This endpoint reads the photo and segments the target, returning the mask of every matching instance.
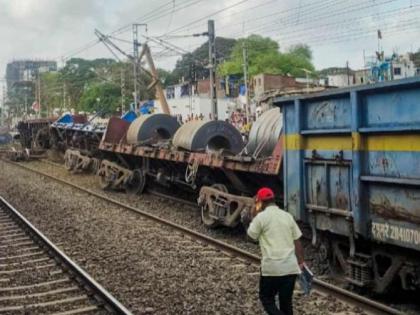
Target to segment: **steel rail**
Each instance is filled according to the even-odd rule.
[[[166,199],[177,202],[193,207],[197,208],[198,206],[199,205],[195,202],[194,202],[180,198],[175,197],[171,195],[165,195],[164,193],[160,192],[150,189],[146,188],[146,192],[152,195]]]
[[[132,313],[126,308],[115,298],[97,282],[92,277],[73,261],[53,243],[40,231],[33,225],[18,211],[9,203],[4,198],[0,196],[0,202],[6,207],[9,212],[22,228],[30,235],[34,242],[40,245],[41,247],[46,249],[60,265],[64,267],[73,275],[79,278],[84,287],[89,289],[89,293],[92,293],[94,298],[103,305],[106,310],[113,314],[132,315]]]
[[[261,257],[224,242],[218,240],[173,222],[121,202],[112,198],[75,184],[68,181],[42,172],[23,165],[18,163],[5,160],[8,163],[37,174],[51,179],[55,181],[91,195],[125,209],[139,214],[147,218],[164,225],[169,226],[196,239],[207,243],[234,256],[242,258],[253,264],[260,264]],[[314,279],[313,283],[314,289],[321,293],[337,296],[336,297],[340,300],[363,308],[363,310],[371,312],[373,314],[400,315],[404,315],[405,313],[389,306],[352,292],[318,279]]]
[[[193,207],[198,207],[197,203],[170,195],[167,195],[163,193],[146,187],[146,191],[150,194],[159,197],[163,198],[184,204]],[[43,163],[59,168],[64,169],[63,165],[55,162],[53,162],[46,160],[41,159],[41,160],[36,161],[39,162]]]

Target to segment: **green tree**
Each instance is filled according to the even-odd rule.
[[[209,72],[207,68],[209,58],[208,41],[196,49],[191,53],[183,55],[181,59],[177,61],[174,69],[171,76],[171,84],[175,84],[182,80],[183,77],[186,80],[190,80],[192,75],[194,64],[196,77],[197,79],[208,78],[209,76]],[[235,39],[219,37],[216,37],[215,41],[216,51],[216,58],[219,60],[225,59],[229,57],[236,43]]]
[[[32,110],[32,105],[35,99],[35,84],[32,82],[28,82],[19,82],[15,83],[11,90],[8,92],[6,105],[10,108],[10,115],[20,117],[26,113],[34,113]]]
[[[64,92],[63,89],[63,81],[62,76],[60,72],[49,72],[41,74],[41,115],[46,116],[51,116],[54,110],[58,108],[63,109],[64,102],[63,99]]]
[[[157,71],[158,71],[158,75],[163,87],[165,87],[169,85],[172,85],[177,83],[177,80],[171,72],[161,68],[158,68]]]
[[[79,109],[79,103],[85,89],[88,88],[89,84],[96,83],[99,79],[98,73],[102,67],[108,68],[117,61],[110,59],[103,59],[87,60],[79,58],[72,58],[67,62],[65,67],[60,70],[65,86],[68,99],[67,106],[74,108]]]
[[[313,55],[312,52],[311,48],[306,44],[297,44],[290,47],[289,47],[287,52],[293,55],[300,56],[308,60],[312,60]]]
[[[63,69],[54,73],[46,73],[41,75],[41,98],[42,110],[45,115],[52,113],[53,109],[60,108],[63,110],[69,110],[73,108],[77,111],[88,111],[95,110],[98,105],[96,99],[98,98],[104,101],[104,107],[110,111],[114,111],[121,106],[122,100],[126,110],[133,101],[134,82],[133,77],[133,65],[129,62],[117,62],[112,59],[101,59],[87,60],[79,58],[75,58],[68,61]],[[151,78],[143,72],[138,81],[140,100],[146,100],[154,98],[155,93],[153,88],[147,89],[151,82]]]
[[[223,76],[230,75],[243,75],[243,50],[245,46],[248,54],[248,65],[249,75],[252,76],[261,73],[280,74],[284,75],[301,76],[305,75],[303,68],[313,72],[314,67],[311,61],[312,54],[308,45],[300,45],[293,47],[284,53],[280,52],[278,43],[267,37],[263,37],[259,35],[250,35],[249,37],[237,40],[229,59],[220,65],[218,69],[218,73]]]
[[[103,83],[96,83],[89,86],[84,92],[80,100],[80,109],[90,112],[106,111],[107,113],[111,112],[115,112],[120,104],[121,100],[121,92],[120,87],[116,85],[109,82]]]

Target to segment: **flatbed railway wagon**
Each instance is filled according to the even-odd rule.
[[[178,197],[198,202],[201,209],[203,224],[212,227],[220,225],[234,227],[240,224],[242,216],[254,206],[253,196],[262,185],[274,188],[281,200],[282,194],[282,186],[280,173],[282,156],[282,141],[280,141],[281,123],[281,114],[277,108],[270,111],[255,124],[250,136],[251,140],[245,148],[240,132],[229,123],[222,121],[193,121],[180,126],[173,117],[163,114],[157,114],[140,117],[131,124],[115,117],[110,119],[107,129],[99,146],[104,158],[98,173],[103,188],[121,188],[132,193],[142,193],[146,185],[171,193],[175,192]]]
[[[99,122],[92,121],[98,116],[95,116],[90,120],[84,115],[76,115],[66,114],[61,117],[52,123],[49,129],[49,138],[48,145],[45,149],[50,148],[57,152],[64,153],[64,161],[67,169],[74,172],[91,169],[96,172],[100,163],[101,155],[98,149],[99,143],[102,138],[107,126],[107,120]],[[120,118],[127,121],[132,121],[137,117],[134,112],[130,111]]]
[[[35,119],[31,119],[25,120],[20,121],[17,125],[17,129],[19,133],[19,139],[23,150],[24,149],[43,148],[48,145],[49,141],[49,135],[48,133],[50,125],[55,121],[55,118],[39,118]]]
[[[384,293],[396,285],[405,290],[419,290],[420,282],[420,77],[403,80],[360,86],[308,95],[276,99],[274,104],[280,107],[283,114],[283,131],[284,137],[283,160],[284,203],[285,209],[301,221],[311,225],[313,243],[320,247],[320,252],[343,270],[349,282],[358,287],[367,288],[379,293]]]

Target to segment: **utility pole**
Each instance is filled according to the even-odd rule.
[[[63,83],[63,98],[62,113],[60,113],[61,115],[64,111],[65,109],[66,111],[66,92],[65,83]]]
[[[215,36],[215,31],[214,20],[208,20],[208,28],[209,50],[209,64],[208,66],[210,74],[210,86],[211,108],[212,116],[214,120],[218,119],[217,99],[216,82],[216,59]]]
[[[30,118],[28,117],[29,111],[28,104],[27,95],[28,97],[27,93],[28,94],[27,92],[27,88],[25,88],[25,104],[26,118]]]
[[[4,123],[5,111],[6,96],[5,94],[6,92],[5,85],[3,82],[2,91],[2,103],[0,115],[0,125],[1,127]]]
[[[122,115],[125,111],[125,106],[124,102],[125,96],[125,83],[124,68],[124,64],[121,69],[121,113]]]
[[[38,86],[37,93],[38,110],[38,118],[42,117],[41,116],[41,83],[39,70],[38,68],[37,85]]]
[[[245,106],[247,122],[248,124],[250,121],[250,115],[251,117],[250,108],[249,92],[248,75],[248,53],[245,41],[244,41],[242,46],[243,52],[243,66],[244,78],[246,102]]]
[[[142,46],[141,45],[138,40],[138,27],[141,26],[145,26],[147,33],[147,24],[141,23],[135,23],[137,24],[133,24],[133,55],[134,59],[133,66],[134,88],[134,103],[135,107],[137,107],[137,103],[140,99],[140,92],[138,81],[139,83],[138,79],[140,76],[139,57],[139,46]]]
[[[348,86],[350,86],[350,82],[349,69],[349,63],[347,60],[346,64],[347,76],[347,80]]]
[[[139,49],[138,36],[138,26],[137,24],[133,24],[133,54],[134,60],[133,65],[134,95],[133,93],[134,99],[134,108],[137,109],[138,95],[138,65]]]

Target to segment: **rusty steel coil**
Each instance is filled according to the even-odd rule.
[[[250,132],[249,137],[249,141],[247,145],[247,150],[248,154],[258,157],[266,157],[271,155],[275,147],[278,142],[280,135],[282,131],[282,115],[279,108],[274,108],[267,111],[261,115],[253,125]]]
[[[155,143],[162,140],[167,140],[171,138],[180,126],[176,118],[166,114],[157,113],[157,114],[144,115],[139,117],[131,123],[128,129],[127,136],[127,144],[134,144]]]
[[[173,144],[176,148],[191,151],[219,151],[223,150],[235,154],[240,153],[244,146],[241,134],[234,126],[227,122],[223,121],[191,121],[181,126],[175,134],[173,140]]]

